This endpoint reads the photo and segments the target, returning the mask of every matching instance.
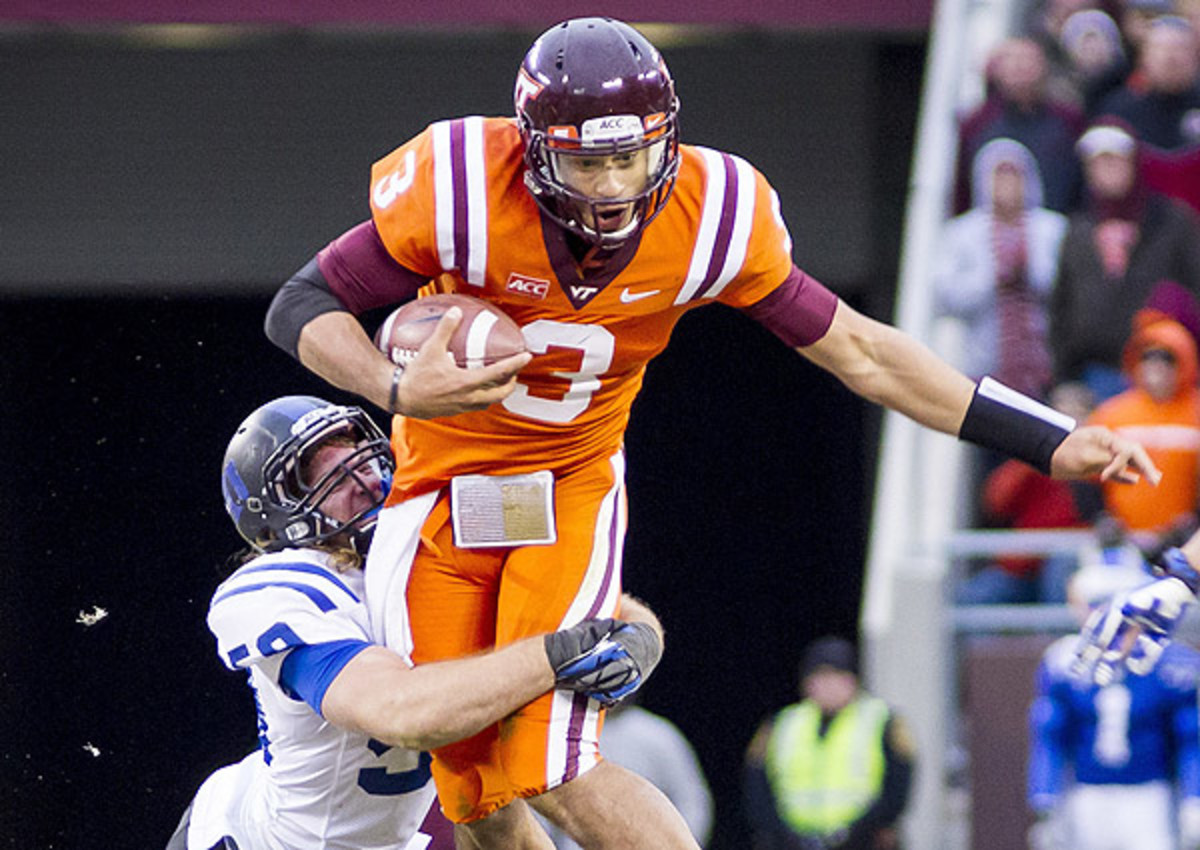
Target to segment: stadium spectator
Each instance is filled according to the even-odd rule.
[[[1061,34],[1067,20],[1077,12],[1098,7],[1096,0],[1035,0],[1026,5],[1024,18],[1020,29],[1022,34],[1037,41],[1046,52],[1048,59],[1054,60],[1061,45]]]
[[[1145,110],[1147,114],[1156,117],[1167,116],[1164,125],[1155,131],[1167,141],[1185,139],[1181,145],[1174,147],[1162,147],[1156,144],[1142,145],[1140,170],[1149,189],[1160,194],[1183,201],[1195,211],[1200,212],[1200,144],[1196,144],[1195,134],[1200,131],[1200,104],[1196,103],[1196,85],[1179,94],[1163,94],[1153,97],[1146,97],[1145,73],[1139,73],[1124,97],[1126,111]],[[1167,86],[1185,79],[1190,55],[1194,60],[1194,52],[1187,49],[1189,41],[1181,32],[1177,18],[1164,21],[1163,31],[1155,36],[1156,51],[1151,57],[1153,67],[1163,69],[1157,72]],[[1193,14],[1200,14],[1200,0],[1196,0]],[[1196,22],[1185,16],[1193,33]],[[1162,109],[1153,109],[1151,105],[1159,105]]]
[[[1027,784],[1029,805],[1038,818],[1029,835],[1030,850],[1124,850],[1135,847],[1139,850],[1194,850],[1200,846],[1200,729],[1197,716],[1197,684],[1200,679],[1200,654],[1181,642],[1167,646],[1159,663],[1148,673],[1130,673],[1101,688],[1087,675],[1071,671],[1079,638],[1070,634],[1049,646],[1036,673],[1035,697],[1030,710],[1030,749]],[[1124,556],[1119,546],[1085,565],[1070,581],[1071,606],[1081,624],[1089,609],[1152,580],[1140,558]],[[1176,817],[1174,800],[1177,793],[1182,798]]]
[[[1173,14],[1175,0],[1115,0],[1114,17],[1120,28],[1128,51],[1135,59],[1140,56],[1146,36],[1152,23],[1159,17]],[[1140,67],[1135,67],[1132,71],[1130,79],[1131,88],[1135,91],[1144,90],[1143,73]]]
[[[1060,52],[1063,58],[1058,72],[1078,98],[1078,102],[1086,115],[1094,115],[1101,101],[1122,85],[1130,70],[1119,27],[1108,14],[1098,9],[1084,9],[1073,14],[1065,21],[1060,33]]]
[[[1191,26],[1194,32],[1200,33],[1200,0],[1174,0],[1174,13],[1187,20]]]
[[[1050,341],[1057,381],[1082,380],[1090,386],[1099,402],[1127,387],[1121,372],[1121,356],[1134,316],[1160,281],[1170,278],[1192,292],[1200,291],[1200,226],[1194,213],[1183,204],[1148,191],[1138,169],[1138,145],[1128,128],[1116,119],[1104,119],[1093,124],[1078,144],[1085,166],[1088,199],[1084,210],[1072,216],[1061,252],[1058,275],[1050,299]]]
[[[986,65],[985,76],[988,93],[984,102],[960,122],[954,212],[959,214],[969,209],[973,193],[971,170],[978,152],[993,138],[1012,138],[1025,145],[1035,156],[1044,185],[1044,206],[1059,212],[1069,212],[1079,196],[1080,176],[1074,145],[1084,125],[1084,114],[1073,105],[1052,100],[1047,94],[1048,68],[1044,49],[1034,40],[1027,38],[1009,38],[993,49]]]
[[[1196,294],[1172,280],[1162,280],[1155,286],[1145,304],[1146,308],[1157,310],[1178,322],[1190,332],[1200,351],[1200,301]]]
[[[1175,199],[1185,204],[1194,212],[1200,214],[1200,146],[1195,146],[1176,151],[1167,151],[1147,146],[1142,146],[1140,171],[1148,190],[1169,198]]]
[[[915,760],[915,746],[905,723],[883,701],[861,688],[854,645],[841,637],[826,636],[811,643],[804,652],[800,672],[801,701],[783,709],[757,729],[746,754],[744,792],[753,850],[896,850],[900,845],[898,822],[907,804]]]
[[[1074,489],[1070,483],[1054,480],[1023,462],[1008,460],[995,467],[985,478],[981,490],[981,519],[984,526],[1017,529],[1054,529],[1083,527],[1087,525],[1076,502]],[[1004,556],[980,566],[954,590],[957,604],[1061,603],[1066,600],[1067,580],[1078,564],[1075,556],[1059,554],[1044,558]],[[1080,422],[1085,421],[1093,406],[1091,392],[1082,383],[1063,383],[1053,389],[1049,402],[1052,407]]]
[[[1195,529],[1197,510],[1200,506],[1200,390],[1196,385],[1198,364],[1196,340],[1183,325],[1156,310],[1146,309],[1136,313],[1132,333],[1123,356],[1124,370],[1132,387],[1099,405],[1088,420],[1091,424],[1102,424],[1141,442],[1172,483],[1169,487],[1157,488],[1139,484],[1118,488],[1101,486],[1104,510],[1122,525],[1149,558],[1169,545],[1177,545]]]
[[[977,152],[973,168],[973,208],[948,222],[940,243],[934,273],[936,313],[961,319],[967,340],[959,367],[976,380],[988,375],[1032,397],[1044,399],[1053,375],[1047,339],[1047,306],[1067,225],[1066,217],[1042,206],[1042,183],[1037,163],[1027,148],[1010,138],[992,139]]]
[[[1146,144],[1162,150],[1175,152],[1188,149],[1200,142],[1200,45],[1190,24],[1178,15],[1155,18],[1146,32],[1137,62],[1139,75],[1101,101],[1096,114],[1117,116],[1127,122],[1135,136]]]

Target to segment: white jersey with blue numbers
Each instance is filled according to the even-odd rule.
[[[263,555],[245,564],[215,591],[207,623],[216,637],[220,658],[232,670],[247,670],[258,708],[259,749],[237,764],[218,770],[204,783],[194,801],[188,835],[189,850],[208,850],[228,835],[240,850],[395,850],[425,846],[417,832],[434,796],[427,754],[381,744],[367,736],[338,729],[285,683],[303,679],[307,685],[299,690],[319,706],[319,695],[363,644],[372,643],[363,595],[363,572],[356,568],[340,574],[328,565],[325,552],[298,549]],[[344,649],[298,671],[306,652],[296,654],[281,684],[281,671],[290,652],[302,647]]]
[[[1037,676],[1037,691],[1031,710],[1031,748],[1028,781],[1029,800],[1033,809],[1044,810],[1055,805],[1070,785],[1139,785],[1155,782],[1176,782],[1183,796],[1200,796],[1200,730],[1197,717],[1197,685],[1200,680],[1200,654],[1179,642],[1168,646],[1157,666],[1147,675],[1127,674],[1120,680],[1103,688],[1069,671],[1078,637],[1070,636],[1054,643],[1044,654]]]

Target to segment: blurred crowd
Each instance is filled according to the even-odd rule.
[[[1195,532],[1200,501],[1200,391],[1197,387],[1200,306],[1200,0],[1042,0],[1031,5],[1015,35],[996,42],[983,63],[983,100],[959,116],[957,157],[950,208],[936,252],[934,286],[937,315],[958,320],[964,332],[958,365],[974,378],[992,377],[1085,424],[1100,424],[1141,441],[1164,474],[1162,485],[1068,484],[1053,480],[1022,463],[972,449],[967,522],[981,528],[1092,529],[1088,544],[1066,555],[973,558],[963,566],[954,590],[958,604],[1068,603],[1080,623],[1090,609],[1150,580],[1148,564]],[[1191,637],[1175,643],[1157,668],[1099,687],[1071,668],[1078,637],[1070,635],[1052,644],[1040,659],[1029,718],[1027,802],[1035,822],[1026,839],[1032,850],[1193,850],[1200,847],[1200,724],[1196,721],[1200,661],[1193,623]]]
[[[965,332],[959,366],[974,378],[988,375],[1073,417],[1080,423],[1101,423],[1141,440],[1166,476],[1164,486],[1069,485],[1053,481],[1026,466],[976,451],[971,460],[972,525],[997,528],[1100,528],[1104,539],[1125,539],[1149,557],[1194,531],[1200,490],[1200,396],[1196,387],[1200,310],[1200,0],[1045,0],[1032,8],[1018,34],[998,42],[985,59],[983,101],[961,116],[952,208],[938,246],[934,282],[937,313],[960,320]],[[1002,558],[973,564],[957,590],[959,603],[1064,602],[1067,579],[1078,564],[1074,558]]]
[[[1162,486],[1058,482],[1022,462],[970,447],[968,522],[976,527],[1092,530],[1058,554],[970,560],[954,586],[958,604],[1067,603],[1079,626],[1090,611],[1152,580],[1149,562],[1196,531],[1200,494],[1200,0],[1042,0],[1033,4],[1014,36],[998,41],[984,59],[982,100],[960,114],[954,183],[932,270],[936,312],[960,325],[962,343],[951,359],[972,378],[990,377],[1084,424],[1101,424],[1142,442],[1164,475]],[[1099,686],[1072,667],[1078,634],[1055,640],[1036,661],[1026,740],[1004,739],[1026,753],[1027,834],[1018,811],[1005,812],[1007,822],[1032,850],[1200,850],[1200,642],[1194,618],[1156,668]],[[764,720],[748,746],[743,775],[743,809],[755,850],[900,850],[917,751],[904,719],[860,683],[854,646],[830,635],[807,647],[800,669],[800,699]],[[1010,786],[1018,777],[1003,774],[995,781]],[[990,846],[1018,846],[999,837]]]

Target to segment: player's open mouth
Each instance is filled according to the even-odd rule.
[[[596,218],[597,230],[610,231],[619,229],[626,224],[629,212],[629,208],[625,205],[620,207],[605,209],[597,209],[595,213]]]

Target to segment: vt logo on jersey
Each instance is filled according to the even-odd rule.
[[[569,299],[574,306],[579,309],[588,302],[600,291],[601,287],[588,285],[576,284],[567,286],[567,294]]]
[[[506,286],[506,291],[539,300],[543,300],[547,295],[550,285],[549,281],[512,272],[509,276]]]

